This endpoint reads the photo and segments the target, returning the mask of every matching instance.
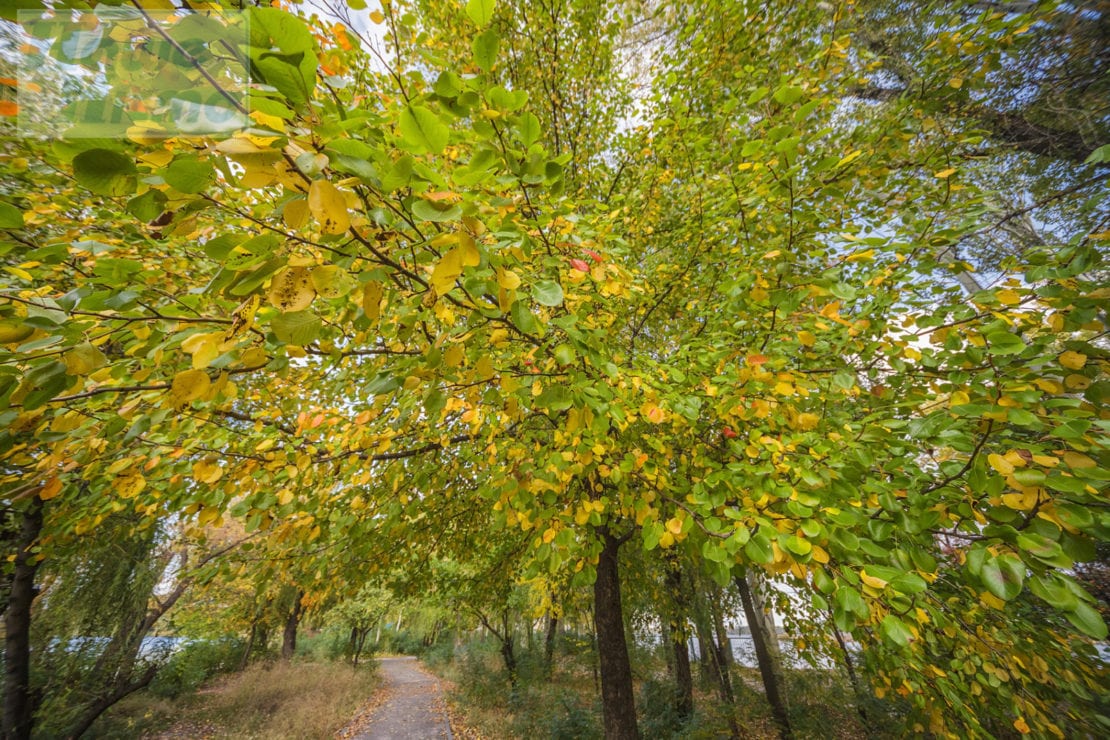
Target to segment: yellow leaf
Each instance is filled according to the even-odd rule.
[[[658,424],[662,423],[666,417],[665,411],[655,404],[650,402],[647,402],[640,407],[640,412],[650,423]]]
[[[498,268],[497,273],[497,281],[499,286],[507,290],[515,290],[521,283],[521,279],[516,273],[511,270],[502,268]]]
[[[873,588],[881,590],[885,588],[887,584],[887,581],[869,574],[864,569],[860,573],[860,577],[864,584]]]
[[[665,549],[671,547],[674,543],[675,539],[673,534],[669,531],[664,531],[660,538],[659,543],[660,547]]]
[[[1087,469],[1097,467],[1096,461],[1086,455],[1073,451],[1069,451],[1064,453],[1064,461],[1071,469]]]
[[[376,324],[380,318],[381,302],[384,292],[384,288],[381,282],[375,281],[371,281],[364,286],[361,305],[366,316],[372,324]]]
[[[808,331],[805,330],[797,332],[797,336],[798,342],[804,346],[813,346],[816,340],[815,335]]]
[[[993,454],[988,455],[988,462],[993,469],[1004,475],[1008,475],[1014,472],[1014,466],[1001,455],[992,453]]]
[[[807,412],[799,415],[797,419],[797,428],[804,430],[812,430],[817,426],[821,418],[817,414]]]
[[[1016,305],[1021,302],[1021,296],[1017,291],[1010,289],[1000,291],[996,295],[997,298],[1002,304],[1010,306]]]
[[[786,381],[780,381],[775,385],[774,390],[775,394],[783,396],[789,396],[794,394],[794,386]]]
[[[203,460],[195,463],[192,470],[194,479],[200,483],[212,484],[219,480],[223,474],[223,468],[216,463]]]
[[[1035,384],[1041,389],[1049,393],[1058,394],[1063,392],[1064,388],[1059,382],[1049,379],[1040,378],[1035,380]]]
[[[292,491],[288,488],[282,488],[277,495],[277,501],[280,506],[284,506],[290,503],[294,497]]]
[[[456,249],[460,250],[460,262],[463,267],[475,267],[479,265],[481,257],[479,251],[473,238],[468,234],[460,232]]]
[[[300,229],[307,221],[309,213],[309,205],[307,200],[303,198],[296,198],[298,199],[286,203],[283,209],[282,216],[285,223],[290,229]]]
[[[313,285],[312,272],[305,267],[290,267],[281,270],[272,278],[268,296],[270,303],[275,307],[284,312],[300,311],[308,307],[316,296],[316,291]]]
[[[172,405],[176,408],[186,405],[205,396],[209,390],[211,385],[210,379],[204,370],[192,369],[177,374],[172,381],[170,392],[170,398]]]
[[[146,484],[144,476],[138,472],[133,472],[127,475],[117,478],[114,482],[114,487],[121,498],[128,499],[133,498],[145,488]]]
[[[1069,350],[1062,353],[1059,358],[1060,364],[1068,369],[1077,370],[1082,368],[1087,363],[1087,356],[1083,354]]]
[[[946,179],[956,172],[956,168],[948,168],[943,170],[936,172],[934,176],[939,179]]]
[[[673,517],[666,522],[666,530],[673,535],[677,535],[682,532],[683,522],[679,517]]]
[[[346,232],[350,226],[350,220],[345,199],[338,189],[326,180],[317,180],[312,182],[309,190],[308,201],[310,210],[325,232],[329,234],[340,234]]]
[[[374,10],[368,15],[371,21],[376,24],[380,24],[384,22],[385,18],[382,12],[378,10]]]
[[[969,404],[970,400],[968,393],[961,391],[957,391],[952,393],[949,400],[949,407],[952,407]]]
[[[433,287],[438,295],[442,296],[449,292],[454,286],[455,280],[462,274],[462,253],[457,246],[442,257],[434,268],[431,279]]]
[[[1027,734],[1031,732],[1031,730],[1024,717],[1020,716],[1013,722],[1013,726],[1022,734]]]
[[[85,375],[107,364],[107,357],[97,348],[90,343],[86,342],[74,347],[63,355],[67,374],[74,376]]]
[[[222,342],[223,331],[203,334],[194,334],[182,342],[182,349],[192,356],[192,368],[197,369],[206,368],[219,354],[219,347]]]

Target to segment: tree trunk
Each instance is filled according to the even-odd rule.
[[[689,632],[686,615],[688,604],[683,586],[680,565],[676,562],[669,562],[666,574],[666,586],[674,598],[674,611],[668,625],[668,635],[671,642],[672,658],[676,688],[675,708],[677,715],[684,719],[691,716],[694,708],[693,683],[689,653]]]
[[[256,638],[257,632],[257,620],[252,620],[248,638],[239,666],[239,671],[243,671],[247,667]]]
[[[36,496],[23,515],[17,545],[7,607],[5,614],[4,697],[2,726],[4,740],[25,740],[31,736],[34,706],[30,686],[30,648],[31,608],[36,593],[35,576],[40,563],[32,557],[30,550],[37,540],[43,525],[43,501]]]
[[[150,667],[140,678],[133,682],[122,683],[116,687],[109,693],[93,702],[75,724],[73,729],[68,737],[75,740],[85,734],[100,715],[109,708],[127,696],[149,685],[158,671],[158,665]]]
[[[297,633],[300,619],[304,611],[302,601],[304,594],[303,590],[297,590],[294,599],[294,603],[284,626],[282,648],[281,655],[283,660],[288,661],[292,659],[295,653]]]
[[[607,740],[635,740],[639,738],[631,669],[625,634],[620,591],[618,553],[620,542],[604,527],[599,530],[604,545],[598,557],[596,582],[594,586],[595,606],[594,612],[602,695],[604,732]]]
[[[754,578],[749,574],[734,578],[734,582],[740,593],[746,618],[749,626],[766,695],[781,738],[785,739],[793,737],[785,695],[782,661],[773,621],[765,612],[762,596],[752,582]]]
[[[833,624],[832,629],[839,646],[842,652],[845,668],[857,702],[857,712],[864,724],[864,728],[868,727],[869,719],[863,703],[864,694],[858,680],[851,654],[840,630]],[[831,608],[829,614],[831,624],[833,617]]]
[[[559,617],[552,611],[548,616],[548,621],[544,643],[544,668],[546,676],[550,677],[553,671],[554,659],[554,652],[558,633]]]
[[[721,591],[715,584],[709,596],[710,614],[715,635],[715,657],[721,679],[722,690],[725,700],[732,704],[736,703],[731,680],[732,650],[724,622]]]

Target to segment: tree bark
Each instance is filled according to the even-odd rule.
[[[30,551],[38,538],[43,526],[43,501],[36,496],[22,517],[4,622],[5,626],[4,697],[2,726],[4,740],[25,740],[31,736],[34,706],[30,686],[30,647],[31,609],[36,592],[35,577],[39,564]]]
[[[792,737],[792,730],[785,695],[782,662],[777,638],[772,621],[765,612],[762,596],[749,580],[751,576],[747,574],[733,578],[741,597],[743,607],[754,645],[758,664],[766,695],[781,738],[785,740]]]
[[[292,608],[287,618],[283,632],[283,638],[281,655],[283,660],[288,661],[292,659],[295,653],[297,633],[300,619],[304,611],[302,601],[304,594],[303,590],[297,590]]]
[[[133,682],[123,683],[117,686],[109,693],[93,702],[75,724],[73,729],[68,737],[75,740],[85,734],[100,715],[109,708],[127,696],[149,685],[158,671],[158,666],[154,665],[148,668],[142,676]]]
[[[550,677],[553,671],[554,661],[554,654],[558,631],[559,617],[552,611],[548,616],[548,621],[544,643],[544,668],[546,677]]]
[[[693,683],[689,653],[689,632],[686,615],[688,604],[683,586],[681,570],[678,562],[668,562],[665,580],[669,591],[674,597],[674,607],[669,624],[669,638],[671,642],[672,658],[676,686],[675,709],[678,716],[684,719],[691,716],[694,708]]]
[[[602,696],[604,733],[607,740],[635,740],[639,738],[630,661],[625,634],[620,590],[618,552],[620,541],[610,533],[606,526],[599,529],[603,545],[598,557],[596,580],[594,586],[595,607],[594,611]]]

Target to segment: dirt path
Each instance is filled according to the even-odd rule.
[[[423,669],[414,657],[392,657],[379,659],[381,674],[384,680],[385,700],[370,717],[365,725],[354,736],[355,740],[428,740],[445,738],[450,740],[451,733],[442,704],[442,697],[437,680]]]

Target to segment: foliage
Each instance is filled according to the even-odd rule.
[[[248,34],[236,12],[160,25],[136,8],[89,1],[83,23],[167,48],[166,76],[208,84],[250,128],[177,136],[136,95],[130,46],[106,43],[71,63],[102,74],[130,121],[119,138],[4,141],[0,249],[8,281],[0,306],[0,458],[6,505],[17,512],[34,496],[48,504],[40,557],[63,558],[124,513],[138,535],[171,520],[203,544],[232,521],[252,540],[249,555],[219,575],[249,579],[258,608],[304,591],[303,605],[322,610],[402,571],[399,594],[442,578],[493,626],[492,605],[507,636],[518,585],[585,587],[594,581],[602,543],[620,539],[633,561],[676,550],[722,586],[745,567],[795,579],[818,614],[865,646],[867,674],[878,695],[895,693],[913,704],[908,731],[973,735],[1008,728],[1045,735],[1100,734],[1095,697],[1106,676],[1092,645],[1107,635],[1095,601],[1072,574],[1107,538],[1105,241],[1108,227],[1102,155],[1074,159],[1025,213],[1081,193],[1084,202],[1053,214],[1067,226],[1005,253],[989,286],[974,280],[963,254],[1012,221],[975,159],[1013,142],[994,112],[976,103],[1041,47],[1035,40],[1074,9],[1050,4],[998,12],[969,3],[933,11],[914,32],[933,35],[925,46],[873,23],[904,4],[697,2],[404,3],[351,1],[321,17],[277,7],[247,7]],[[910,46],[914,77],[879,95],[866,85]],[[1069,121],[1087,155],[1106,116]],[[247,99],[236,99],[231,58],[252,78]],[[1086,32],[1069,34],[1072,63],[1091,45]],[[27,26],[46,45],[55,26],[42,20]],[[1037,95],[1041,112],[1073,96]],[[805,623],[828,643],[825,619]]]
[[[220,674],[237,669],[244,647],[238,639],[224,639],[222,640],[203,640],[186,643],[180,650],[176,651],[158,673],[148,690],[155,696],[173,698],[196,690],[206,681]]]

